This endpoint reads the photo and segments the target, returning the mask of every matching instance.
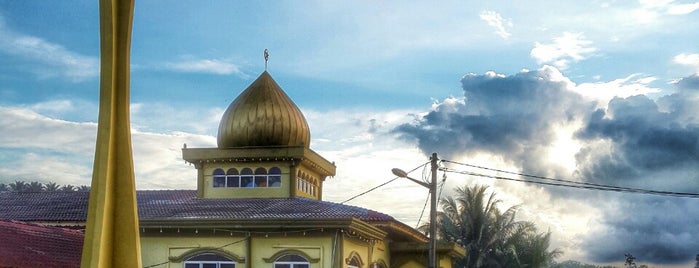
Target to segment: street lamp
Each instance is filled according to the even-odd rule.
[[[429,253],[428,268],[438,268],[436,251],[437,247],[436,228],[437,196],[436,191],[437,185],[436,181],[438,164],[437,166],[437,154],[433,153],[431,157],[431,182],[428,183],[408,177],[407,172],[397,168],[392,168],[392,173],[396,176],[408,179],[420,185],[429,189],[431,200],[429,232]]]

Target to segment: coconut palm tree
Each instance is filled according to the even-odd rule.
[[[65,192],[75,191],[76,189],[76,187],[72,185],[68,184],[67,185],[63,185],[60,189],[60,191],[67,191]]]
[[[33,181],[28,184],[26,190],[25,188],[25,192],[40,192],[44,190],[44,185],[41,183],[37,181]]]
[[[511,207],[503,211],[498,208],[502,201],[497,199],[494,192],[488,193],[488,186],[474,185],[455,189],[457,195],[443,198],[441,204],[443,212],[438,213],[439,234],[441,239],[456,243],[465,248],[467,252],[466,257],[455,261],[454,267],[546,267],[554,258],[560,254],[559,250],[548,251],[550,234],[538,234],[533,223],[529,222],[516,220],[517,206]]]
[[[84,185],[80,185],[82,186],[77,187],[77,191],[89,192],[90,190],[90,186]]]
[[[54,182],[49,182],[44,185],[44,190],[48,192],[54,192],[60,190],[61,186]]]
[[[22,181],[15,181],[14,183],[10,183],[9,185],[10,191],[17,192],[21,192],[25,191],[28,186],[28,185],[26,182]]]

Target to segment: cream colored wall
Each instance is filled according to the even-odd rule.
[[[149,236],[141,234],[142,263],[144,267],[167,262],[167,264],[155,267],[182,268],[184,262],[168,262],[171,257],[177,257],[192,250],[208,247],[213,248],[223,247],[220,250],[233,254],[240,257],[245,257],[246,248],[245,237],[241,236],[190,236]],[[223,246],[240,240],[241,242],[230,245],[224,247]]]
[[[399,268],[425,268],[425,266],[417,261],[412,260],[405,263],[398,267]],[[451,266],[450,264],[449,268]]]
[[[345,237],[342,242],[342,257],[341,259],[342,267],[347,267],[346,260],[357,254],[361,260],[363,267],[370,267],[369,265],[380,260],[388,264],[391,262],[390,253],[384,242],[370,242],[346,236]]]
[[[271,238],[258,237],[252,241],[252,248],[251,267],[272,267],[270,262],[266,262],[265,258],[269,258],[280,252],[289,250],[300,251],[304,253],[312,259],[318,259],[318,262],[311,262],[311,268],[332,268],[332,259],[333,245],[331,237],[269,237]]]
[[[206,231],[202,230],[199,235],[189,234],[178,236],[172,233],[162,235],[158,233],[141,236],[142,260],[145,267],[166,262],[171,258],[180,256],[193,250],[208,248],[216,248],[239,257],[246,258],[247,250],[246,237],[237,235],[231,236],[221,231],[219,236],[209,235],[203,235]],[[272,267],[271,262],[267,262],[265,258],[269,259],[276,254],[283,251],[290,250],[302,252],[312,259],[317,259],[317,262],[311,262],[311,268],[332,268],[333,241],[332,234],[327,234],[323,236],[315,236],[291,235],[275,234],[268,237],[262,236],[253,236],[250,243],[251,252],[249,262],[251,266],[241,263],[236,267]],[[181,268],[185,262],[170,262],[156,267]]]

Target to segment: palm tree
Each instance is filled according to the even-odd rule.
[[[58,191],[61,187],[61,186],[54,182],[50,182],[45,184],[44,190],[48,192],[53,192]]]
[[[64,191],[68,192],[75,191],[76,189],[76,187],[72,185],[68,184],[67,185],[63,185],[60,189],[60,191]]]
[[[22,181],[15,181],[14,183],[10,183],[9,186],[10,190],[14,192],[22,192],[26,190],[27,186],[28,186],[26,182]]]
[[[8,187],[9,186],[3,183],[0,183],[0,192],[9,191],[10,188]]]
[[[547,251],[550,246],[550,232],[544,233],[528,233],[524,239],[520,241],[524,242],[519,247],[518,256],[520,263],[527,264],[527,267],[548,267],[553,264],[554,259],[562,255],[562,251],[555,249],[551,251]]]
[[[487,193],[488,186],[474,185],[470,187],[456,188],[456,197],[446,197],[441,200],[442,212],[438,213],[438,218],[440,238],[460,245],[466,249],[466,257],[456,260],[454,264],[455,267],[547,267],[551,261],[561,253],[557,250],[548,252],[550,234],[537,234],[536,228],[533,223],[524,221],[517,221],[515,217],[518,207],[514,206],[502,211],[497,207],[503,202],[495,197],[495,193]]]
[[[78,191],[89,192],[90,190],[90,186],[84,185],[82,185],[78,187],[77,190]]]
[[[33,181],[28,184],[26,189],[24,190],[27,192],[40,192],[44,190],[44,185],[41,183],[37,181]]]

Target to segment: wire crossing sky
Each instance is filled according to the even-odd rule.
[[[442,171],[495,179],[530,183],[553,186],[557,186],[574,188],[592,190],[611,191],[615,192],[634,193],[646,194],[676,197],[699,198],[699,193],[689,193],[643,189],[599,184],[573,181],[568,180],[558,179],[507,171],[462,163],[446,160],[441,160],[444,162],[495,172],[510,174],[531,179],[527,179],[506,177],[485,174],[471,171],[467,171],[449,168],[440,168]]]

